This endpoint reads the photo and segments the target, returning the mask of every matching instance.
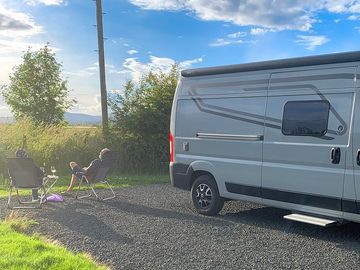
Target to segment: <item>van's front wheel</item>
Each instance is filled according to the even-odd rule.
[[[202,175],[195,180],[192,186],[191,193],[193,203],[198,213],[210,216],[218,214],[222,208],[224,204],[224,198],[220,197],[217,185],[215,181],[211,176],[207,175]]]

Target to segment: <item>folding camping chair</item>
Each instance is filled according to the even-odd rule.
[[[82,176],[79,183],[75,198],[80,199],[91,197],[93,194],[99,200],[104,201],[115,198],[116,196],[110,184],[108,179],[106,177],[109,171],[115,162],[116,160],[115,155],[113,151],[109,151],[109,158],[102,160],[100,165],[94,178],[90,180],[87,179],[85,175]],[[112,194],[112,195],[104,198],[100,198],[95,189],[96,184],[106,184],[107,186],[110,190]],[[80,187],[84,181],[89,187],[90,185],[91,190],[90,194],[82,196],[79,196]]]
[[[42,203],[46,200],[46,193],[43,179],[38,175],[38,170],[35,165],[31,158],[8,158],[7,161],[8,165],[8,169],[10,180],[10,185],[8,201],[8,208],[13,209],[28,209],[41,208]],[[43,193],[40,197],[40,202],[24,201],[21,200],[19,194],[19,189],[38,189],[43,191]],[[17,200],[19,204],[24,206],[11,206],[12,192],[14,188],[16,190]]]

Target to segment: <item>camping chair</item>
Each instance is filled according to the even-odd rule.
[[[7,161],[8,165],[8,169],[10,180],[10,187],[8,201],[8,208],[13,209],[28,209],[41,208],[42,203],[46,200],[46,193],[43,179],[38,175],[38,171],[32,159],[30,158],[8,158]],[[38,189],[43,191],[43,194],[38,197],[40,198],[39,202],[25,201],[21,201],[19,194],[19,189]],[[11,206],[12,192],[14,188],[16,190],[17,198],[18,203],[24,206]]]
[[[93,194],[99,200],[104,201],[115,198],[116,196],[110,184],[108,179],[106,177],[109,171],[115,162],[116,160],[115,155],[113,151],[108,152],[109,156],[107,159],[101,161],[101,163],[94,178],[90,180],[89,181],[85,175],[81,177],[78,188],[75,198],[80,199],[91,197]],[[97,184],[106,184],[110,191],[111,191],[112,195],[101,199],[95,190],[95,185]],[[82,196],[79,196],[80,187],[84,181],[91,189],[90,194]]]

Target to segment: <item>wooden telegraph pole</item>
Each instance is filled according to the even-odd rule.
[[[104,138],[107,143],[109,135],[108,118],[107,93],[106,86],[105,69],[104,46],[103,30],[103,26],[102,15],[103,15],[102,8],[102,0],[96,0],[96,10],[97,24],[98,46],[99,69],[100,75],[101,102],[102,112],[102,125]]]

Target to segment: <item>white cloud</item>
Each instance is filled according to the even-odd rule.
[[[9,75],[11,72],[14,66],[15,66],[21,63],[21,58],[20,57],[8,56],[1,56],[0,59],[1,66],[0,77],[0,88],[2,84],[3,85],[7,85],[9,82]]]
[[[131,3],[135,5],[139,6],[144,9],[161,10],[177,10],[186,9],[187,7],[187,3],[185,3],[189,1],[175,0],[168,0],[164,1],[160,0],[152,0],[154,1],[148,0],[130,0]]]
[[[247,34],[246,32],[235,32],[237,33],[233,33],[226,35],[226,38],[218,38],[213,42],[210,43],[209,46],[213,47],[228,46],[226,45],[237,44],[247,43],[251,43],[254,41],[244,41],[242,38],[248,35]]]
[[[263,35],[265,35],[268,31],[269,33],[269,29],[259,28],[252,28],[250,31],[250,35],[258,36]]]
[[[226,46],[228,45],[235,44],[239,44],[244,43],[244,41],[240,39],[231,39],[217,38],[219,39],[215,39],[217,40],[209,44],[209,46],[214,47]]]
[[[32,18],[28,15],[24,13],[14,11],[6,8],[0,4],[0,35],[4,37],[14,38],[17,37],[27,37],[32,36],[38,34],[42,32],[42,27],[36,24]]]
[[[146,63],[140,62],[137,57],[129,58],[125,59],[123,66],[126,69],[122,71],[123,73],[127,72],[131,74],[132,79],[136,81],[140,79],[142,75],[150,71],[156,71],[169,72],[176,61],[170,58],[152,56],[151,54],[150,58],[150,62]],[[201,57],[195,59],[187,60],[178,63],[180,68],[180,69],[184,69],[189,68],[193,65],[197,63],[201,63],[204,59]]]
[[[118,94],[123,93],[123,90],[122,89],[118,89],[114,88],[116,89],[111,89],[111,91],[110,92],[114,94]]]
[[[0,54],[6,54],[21,53],[25,51],[29,48],[31,48],[31,50],[38,50],[46,45],[46,43],[37,43],[22,41],[3,39],[0,38]],[[54,47],[50,47],[50,49],[54,52],[58,51],[61,49]],[[1,55],[0,59],[2,59]]]
[[[239,38],[244,37],[248,34],[245,32],[235,32],[237,33],[232,33],[227,35],[228,38]]]
[[[354,21],[359,19],[360,17],[359,15],[353,15],[355,14],[351,15],[347,18],[350,20]]]
[[[280,30],[297,30],[306,31],[310,30],[314,23],[317,22],[316,17],[317,12],[324,10],[334,13],[360,13],[360,0],[301,0],[285,1],[263,0],[246,0],[242,1],[224,0],[163,0],[128,0],[133,4],[143,9],[180,11],[183,10],[192,12],[197,17],[206,21],[221,21],[243,26],[256,26],[267,29]]]
[[[267,28],[273,28],[279,30],[290,29],[305,30],[309,30],[314,20],[308,11],[310,8],[309,1],[305,0],[300,2],[296,0],[292,1],[255,0],[251,1],[213,0],[170,0],[166,1],[158,0],[128,0],[133,4],[145,9],[162,10],[189,10],[197,17],[206,21],[219,21],[230,22],[237,25],[246,26],[261,26]]]
[[[297,38],[296,43],[297,43],[304,46],[309,50],[313,50],[318,46],[320,46],[330,41],[329,40],[327,37],[323,36],[310,36],[298,35]]]
[[[0,106],[0,117],[10,117],[11,115],[10,108],[6,105],[2,106]]]
[[[64,3],[66,1],[62,0],[27,0],[26,3],[26,4],[34,6],[35,5],[37,5],[42,4],[48,6],[53,5],[57,6],[55,5],[60,5]]]
[[[76,97],[71,97],[77,99],[78,103],[72,108],[71,112],[88,114],[91,115],[101,115],[101,98],[100,94],[77,94]]]
[[[99,71],[99,64],[100,63],[96,62],[91,65],[87,67],[74,71],[68,71],[64,72],[65,74],[70,76],[85,77],[91,77],[95,75],[98,75]],[[109,64],[105,64],[105,69],[108,74],[121,74],[124,72],[120,70],[119,70],[114,66],[116,65]]]
[[[8,8],[1,4],[0,5],[0,60],[1,64],[0,77],[1,81],[8,81],[8,76],[14,66],[18,64],[21,60],[20,55],[30,47],[35,50],[41,49],[46,43],[32,42],[30,38],[43,32],[42,27],[37,24],[30,15],[21,12],[17,12]],[[51,48],[52,50],[57,51],[57,48]]]
[[[348,11],[355,13],[360,13],[360,5],[359,1],[354,1],[356,2],[352,5],[350,7]]]
[[[4,99],[0,94],[0,117],[9,117],[11,116],[11,112],[9,107],[4,100]],[[1,87],[4,85],[0,82],[0,90],[1,92]]]
[[[322,1],[325,8],[326,9],[331,12],[338,13],[346,12],[353,3],[355,1],[349,0],[325,0],[327,1]]]
[[[195,64],[204,62],[203,61],[203,57],[200,57],[195,59],[189,60],[187,60],[182,62],[181,61],[179,65],[180,69],[186,69],[190,68]]]
[[[95,67],[89,67],[87,68],[82,69],[75,71],[66,71],[63,73],[67,76],[85,77],[90,77],[96,75],[97,68]]]
[[[131,49],[133,50],[128,50],[127,53],[131,55],[136,54],[139,52],[136,50]]]

